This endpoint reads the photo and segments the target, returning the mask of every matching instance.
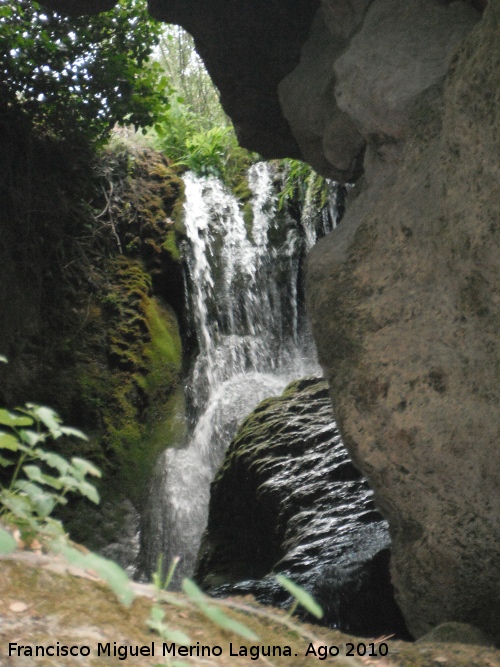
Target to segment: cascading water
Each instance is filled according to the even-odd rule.
[[[186,389],[192,424],[188,441],[166,451],[160,459],[160,471],[153,485],[146,550],[143,560],[143,571],[148,574],[155,570],[158,556],[162,554],[166,565],[177,555],[181,558],[175,577],[174,586],[184,577],[192,574],[200,541],[207,519],[210,484],[238,424],[262,399],[279,394],[291,379],[318,372],[314,349],[301,304],[301,259],[317,238],[335,225],[336,217],[333,209],[319,217],[308,204],[299,223],[282,211],[278,212],[275,175],[270,165],[262,162],[252,166],[247,174],[251,193],[251,223],[246,219],[236,198],[216,178],[201,178],[188,173],[185,177],[185,208],[187,287],[190,312],[198,343],[199,351]],[[336,192],[332,189],[332,202]]]

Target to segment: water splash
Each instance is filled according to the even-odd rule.
[[[207,521],[210,483],[239,424],[263,398],[280,394],[291,379],[319,371],[311,336],[305,319],[301,296],[301,262],[307,249],[324,231],[323,226],[334,226],[335,216],[328,214],[319,221],[310,207],[304,211],[303,219],[298,222],[283,211],[277,211],[276,175],[269,163],[257,163],[249,169],[248,182],[251,193],[251,222],[246,220],[238,201],[219,180],[187,174],[184,178],[186,199],[185,208],[187,287],[190,311],[199,349],[187,387],[187,396],[193,423],[188,441],[178,448],[169,449],[162,455],[152,494],[157,500],[150,510],[149,531],[154,533],[148,540],[145,571],[154,571],[158,554],[162,553],[166,564],[177,554],[182,558],[173,583],[178,585],[183,577],[192,575],[201,537]]]

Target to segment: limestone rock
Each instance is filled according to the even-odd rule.
[[[444,5],[431,0],[416,0],[404,4],[397,0],[375,0],[370,6],[359,31],[352,39],[347,48],[335,62],[333,68],[336,78],[335,97],[338,107],[351,118],[366,138],[372,135],[384,135],[398,139],[403,138],[406,134],[411,106],[419,94],[442,79],[447,72],[451,58],[458,45],[477,20],[477,14],[471,7],[461,2]]]
[[[413,634],[418,637],[446,620],[473,624],[498,640],[500,636],[500,498],[499,409],[500,399],[498,335],[500,328],[500,258],[498,232],[500,129],[500,7],[498,2],[489,4],[483,20],[465,41],[451,67],[445,90],[431,89],[417,103],[400,166],[380,176],[384,156],[374,156],[371,178],[350,206],[341,226],[313,249],[308,262],[308,303],[321,361],[330,381],[334,409],[346,446],[375,489],[377,505],[390,522],[393,545],[391,567],[398,600]]]
[[[341,181],[352,180],[359,166],[359,161],[365,142],[350,117],[339,109],[335,100],[335,80],[333,64],[348,43],[349,29],[337,33],[334,39],[323,14],[319,12],[314,21],[307,41],[302,50],[300,62],[294,70],[279,83],[280,103],[304,158],[319,172]],[[337,24],[336,29],[341,30]]]
[[[373,506],[373,494],[350,460],[341,441],[334,421],[326,382],[315,378],[307,378],[290,384],[281,397],[269,399],[260,404],[241,426],[229,449],[225,460],[212,486],[208,525],[199,555],[196,576],[205,589],[219,595],[254,594],[260,602],[283,605],[289,598],[270,573],[282,572],[312,592],[325,611],[324,623],[359,634],[381,635],[396,632],[401,636],[408,636],[400,612],[394,602],[388,571],[390,541],[386,523]]]
[[[435,643],[440,642],[453,643],[470,644],[482,646],[492,646],[493,644],[490,638],[486,636],[484,632],[473,626],[462,623],[448,622],[440,625],[433,629],[421,638],[417,640],[417,643]]]

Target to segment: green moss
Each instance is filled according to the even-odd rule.
[[[178,247],[176,235],[175,230],[171,228],[167,233],[164,241],[161,247],[163,251],[167,252],[170,258],[175,261],[180,261],[181,257],[180,251]]]
[[[141,261],[120,256],[108,262],[106,273],[108,279],[104,284],[97,303],[89,312],[88,336],[81,347],[76,371],[77,403],[84,423],[93,425],[97,461],[104,469],[104,479],[114,478],[116,487],[140,507],[153,464],[160,450],[169,444],[167,436],[161,440],[155,435],[156,425],[172,421],[172,398],[179,388],[182,363],[182,347],[176,318],[171,308],[152,295],[152,282]]]

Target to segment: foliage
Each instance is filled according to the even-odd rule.
[[[296,201],[304,202],[306,198],[308,190],[318,191],[325,190],[325,179],[314,172],[311,166],[299,160],[288,159],[284,159],[279,162],[282,172],[282,185],[278,199],[278,209],[280,210]],[[318,203],[318,208],[322,208],[326,202],[321,199]]]
[[[169,157],[175,165],[183,170],[190,170],[201,176],[216,176],[231,186],[235,184],[247,167],[256,158],[239,146],[232,127],[225,125],[215,125],[205,129],[205,118],[195,113],[179,99],[172,99],[171,107],[164,115],[163,120],[154,126],[157,147]]]
[[[5,522],[18,528],[23,541],[30,543],[36,538],[51,539],[65,535],[61,523],[50,516],[57,505],[67,504],[67,493],[76,492],[95,503],[99,503],[99,496],[94,486],[87,479],[87,475],[100,477],[100,471],[88,461],[75,456],[69,461],[44,447],[46,442],[65,436],[87,439],[79,430],[63,425],[57,414],[49,408],[28,403],[24,408],[17,408],[12,411],[0,408],[0,467],[14,469],[6,486],[0,484],[0,517]],[[0,532],[3,549],[7,550],[14,545],[6,536],[6,530]]]
[[[101,473],[91,462],[78,457],[72,457],[70,462],[60,455],[41,447],[48,441],[65,436],[86,440],[86,436],[77,429],[63,425],[57,413],[50,408],[28,403],[24,408],[17,408],[12,411],[0,408],[0,465],[4,468],[15,467],[7,486],[0,485],[0,518],[8,526],[13,526],[18,530],[23,541],[32,544],[36,540],[41,541],[54,552],[62,554],[70,564],[96,572],[110,587],[124,605],[130,605],[134,596],[127,574],[116,563],[91,552],[84,553],[69,545],[61,522],[50,516],[56,507],[67,503],[67,494],[71,492],[77,493],[96,504],[100,503],[99,495],[94,485],[87,480],[87,475],[100,477]],[[9,554],[17,548],[17,542],[10,532],[0,526],[0,554]],[[1,356],[0,361],[5,362],[5,357]]]
[[[202,61],[196,51],[193,37],[179,26],[169,25],[165,30],[160,40],[157,52],[157,59],[185,108],[191,110],[197,117],[201,128],[208,129],[214,126],[230,127],[230,123],[221,106],[219,99],[219,93],[212,81]]]
[[[230,187],[234,185],[254,159],[250,153],[239,147],[234,130],[220,104],[218,92],[196,51],[192,37],[179,27],[171,26],[166,31],[160,43],[158,54],[158,61],[163,68],[175,92],[171,96],[171,107],[165,111],[162,119],[154,127],[157,147],[164,152],[181,170],[190,170],[201,176],[215,176],[226,182]]]
[[[149,62],[149,56],[160,38],[161,26],[148,17],[145,0],[121,0],[113,10],[94,17],[70,18],[42,8],[39,3],[26,0],[0,0],[0,29],[2,36],[0,44],[0,103],[19,111],[44,131],[50,131],[68,137],[76,135],[92,139],[104,139],[115,123],[126,123],[144,127],[153,124],[167,105],[168,84],[158,64]]]

